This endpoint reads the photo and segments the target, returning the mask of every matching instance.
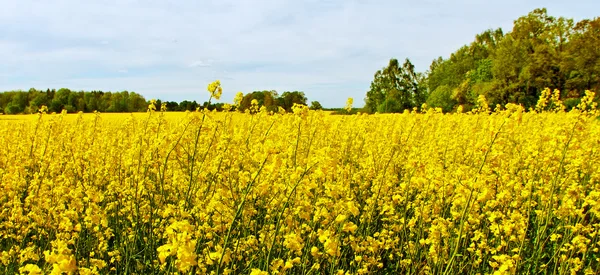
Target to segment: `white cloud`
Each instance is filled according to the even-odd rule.
[[[4,75],[0,90],[19,88],[24,89],[38,85],[42,88],[69,87],[76,89],[133,90],[150,97],[158,97],[170,100],[194,99],[200,97],[207,83],[217,78],[221,78],[225,91],[224,98],[232,97],[238,91],[248,92],[261,89],[304,90],[310,100],[319,100],[325,106],[343,106],[347,97],[354,96],[356,105],[360,105],[375,71],[386,65],[389,58],[410,58],[420,71],[425,71],[434,58],[447,55],[473,39],[476,34],[488,28],[502,27],[508,32],[513,20],[538,7],[548,7],[550,15],[591,19],[600,6],[596,1],[521,1],[515,0],[495,2],[465,0],[448,2],[439,0],[421,1],[386,0],[378,1],[354,0],[289,0],[155,1],[117,0],[87,1],[64,0],[50,1],[22,0],[3,3],[0,12],[0,74]]]
[[[190,64],[189,63],[189,67],[209,67],[212,65],[209,63],[207,63],[201,60],[197,60],[199,61],[195,61]]]

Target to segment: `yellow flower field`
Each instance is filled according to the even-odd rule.
[[[600,124],[594,106],[584,105],[568,114],[541,99],[537,111],[525,112],[520,106],[510,105],[500,111],[489,113],[482,98],[481,108],[471,113],[443,114],[431,108],[399,114],[338,116],[297,106],[292,114],[253,114],[203,112],[174,113],[157,111],[135,114],[45,114],[25,116],[0,116],[0,274],[425,274],[531,274],[536,273],[595,274],[600,268]]]

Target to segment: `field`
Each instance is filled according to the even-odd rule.
[[[389,114],[335,116],[298,107],[291,114],[254,114],[202,112],[175,113],[154,111],[134,114],[45,114],[0,117],[0,274],[16,274],[289,274],[514,274],[552,273],[593,274],[600,270],[600,124],[595,110],[563,112],[527,112],[513,104],[505,111],[443,114],[435,110]]]

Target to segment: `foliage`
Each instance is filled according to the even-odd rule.
[[[0,109],[9,114],[34,113],[43,105],[48,106],[49,112],[61,113],[64,108],[69,113],[80,112],[145,112],[149,101],[139,94],[127,91],[119,92],[111,92],[93,91],[89,92],[81,91],[77,92],[64,88],[58,90],[50,89],[44,92],[33,88],[28,91],[11,91],[0,93]],[[276,91],[256,91],[245,96],[241,102],[239,110],[244,111],[249,108],[253,99],[257,99],[260,105],[271,111],[277,112],[280,106],[291,113],[293,104],[306,104],[307,98],[303,92],[295,91],[291,92],[286,91],[280,97]],[[222,111],[224,103],[203,102],[199,103],[195,101],[184,100],[179,103],[172,101],[165,102],[168,111],[194,111],[200,107],[215,110]],[[223,89],[219,82],[207,88],[213,99],[219,99]],[[163,102],[158,98],[156,105],[160,107]]]
[[[145,111],[147,103],[143,96],[133,92],[124,91],[115,93],[109,92],[95,91],[87,92],[81,91],[77,92],[64,88],[58,90],[48,89],[44,91],[33,89],[26,91],[12,91],[0,93],[0,107],[6,110],[10,110],[10,114],[27,113],[36,113],[39,108],[43,105],[48,106],[50,112],[55,112],[59,113],[64,109],[70,112],[78,112],[76,111],[89,112],[97,111],[104,112],[130,112]]]
[[[322,110],[323,108],[321,104],[317,101],[311,101],[310,108],[312,110]]]
[[[378,112],[382,113],[397,112],[419,106],[426,101],[426,95],[423,75],[419,74],[414,71],[414,65],[407,58],[401,67],[397,59],[391,59],[388,65],[375,73],[374,79],[371,83],[370,89],[367,93],[365,100],[365,109],[370,113]]]
[[[292,108],[294,104],[299,104],[306,105],[307,99],[304,93],[305,92],[297,91],[284,91],[276,100],[278,106],[283,108],[284,109],[288,112],[292,111]]]
[[[547,10],[543,8],[534,10],[528,14],[515,20],[512,30],[506,33],[501,29],[489,29],[477,35],[472,43],[461,47],[447,58],[440,57],[433,60],[427,73],[415,73],[414,68],[407,59],[402,68],[396,59],[391,59],[388,66],[376,72],[365,100],[367,112],[398,112],[415,107],[426,101],[431,105],[440,106],[445,111],[454,110],[458,104],[466,111],[476,108],[478,98],[483,95],[491,106],[503,106],[508,103],[522,104],[527,110],[533,106],[546,88],[564,91],[560,99],[569,103],[568,108],[588,90],[597,91],[600,87],[600,50],[597,46],[600,42],[600,17],[593,19],[585,19],[578,22],[562,17],[557,18],[547,14]],[[448,90],[452,91],[450,100],[448,96]]]
[[[565,91],[561,96],[563,100],[582,97],[585,90],[597,90],[600,86],[600,50],[596,46],[600,40],[600,18],[575,22],[571,19],[549,16],[546,9],[537,9],[515,20],[512,32],[505,33],[500,29],[486,31],[476,36],[475,41],[462,47],[446,59],[440,57],[432,62],[427,77],[427,81],[430,91],[434,91],[439,87],[444,85],[453,90],[453,98],[457,104],[464,105],[469,109],[475,106],[478,95],[484,95],[489,101],[491,105],[513,103],[521,104],[528,109],[535,105],[543,90],[547,88]]]
[[[238,109],[243,112],[251,108],[252,106],[252,101],[256,100],[259,106],[263,106],[269,111],[274,112],[278,112],[280,106],[282,108],[288,112],[292,112],[292,108],[294,104],[298,104],[307,105],[307,99],[304,92],[296,91],[291,92],[287,90],[280,95],[276,91],[272,90],[270,91],[255,91],[251,93],[244,95],[242,99]]]
[[[447,85],[442,85],[437,87],[434,91],[430,93],[429,97],[427,99],[427,105],[431,107],[437,107],[441,108],[445,112],[450,112],[457,103],[453,97],[453,92],[451,88]]]
[[[569,98],[564,101],[564,104],[566,108],[566,110],[570,110],[574,108],[580,104],[581,100],[580,98]]]

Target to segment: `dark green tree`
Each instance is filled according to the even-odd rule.
[[[456,103],[452,96],[453,92],[451,88],[447,85],[443,85],[437,87],[434,91],[430,93],[429,97],[427,99],[427,105],[430,107],[437,107],[442,108],[444,112],[448,112],[452,111]]]
[[[391,59],[388,65],[375,73],[370,89],[367,93],[365,100],[365,109],[369,112],[398,112],[418,106],[425,102],[427,95],[425,87],[425,80],[423,75],[415,72],[414,65],[407,58],[401,67],[397,59]]]
[[[322,110],[323,108],[321,104],[319,103],[321,102],[316,101],[312,101],[309,108],[312,110]]]
[[[277,99],[278,106],[282,107],[284,109],[288,112],[292,112],[292,106],[295,104],[300,104],[307,105],[307,99],[304,93],[305,92],[297,91],[285,91]]]

